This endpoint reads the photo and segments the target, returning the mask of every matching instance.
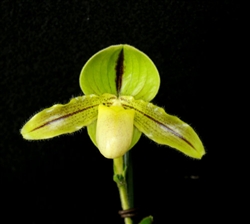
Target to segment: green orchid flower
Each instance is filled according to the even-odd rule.
[[[157,93],[160,85],[160,78],[157,69],[152,61],[145,54],[133,47],[128,45],[114,45],[100,51],[90,58],[81,71],[80,80],[80,86],[85,95],[74,98],[67,104],[64,105],[58,104],[43,110],[31,118],[21,129],[21,133],[24,138],[34,140],[51,138],[60,135],[74,132],[86,126],[91,139],[104,157],[114,159],[122,156],[137,143],[143,133],[152,140],[159,144],[167,145],[178,150],[191,157],[199,159],[205,154],[205,150],[198,136],[190,126],[175,116],[169,115],[161,108],[150,103]]]

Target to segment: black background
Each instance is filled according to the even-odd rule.
[[[2,0],[0,4],[1,33],[0,38],[0,92],[1,96],[0,169],[1,223],[25,223],[29,224],[52,223],[124,223],[116,212],[121,208],[116,186],[112,179],[112,160],[105,159],[94,146],[88,136],[85,129],[71,135],[67,135],[44,141],[27,141],[22,139],[19,130],[29,117],[42,109],[57,103],[67,103],[71,97],[82,95],[79,85],[79,76],[81,69],[87,60],[98,51],[111,45],[125,43],[134,46],[144,52],[153,60],[159,71],[161,78],[161,87],[153,103],[164,107],[168,113],[176,115],[188,123],[196,130],[203,142],[207,153],[201,161],[193,160],[166,146],[160,146],[143,136],[132,151],[134,165],[135,205],[141,209],[138,219],[145,215],[153,215],[156,223],[179,223],[184,217],[186,222],[198,223],[205,219],[224,218],[228,213],[228,209],[222,210],[226,206],[232,209],[232,194],[225,191],[231,185],[233,173],[230,159],[234,153],[223,143],[223,108],[229,106],[224,100],[227,96],[226,88],[232,74],[238,71],[237,60],[240,42],[240,8],[236,1],[223,0],[219,1],[176,1],[172,0],[160,1],[84,1],[74,0],[68,1],[56,0],[52,1]]]

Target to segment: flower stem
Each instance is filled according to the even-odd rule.
[[[129,209],[131,208],[129,202],[128,192],[126,178],[126,171],[127,167],[125,166],[124,165],[124,159],[123,157],[119,157],[119,158],[114,159],[114,180],[117,184],[117,186],[119,191],[122,209],[125,210]],[[125,224],[131,224],[133,223],[131,218],[130,217],[126,217],[125,219],[124,217]]]
[[[131,151],[128,151],[124,156],[124,164],[126,168],[126,175],[127,187],[128,197],[130,208],[133,208],[134,206],[134,193],[133,176],[133,169],[131,157]]]

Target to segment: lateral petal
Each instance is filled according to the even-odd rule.
[[[98,109],[99,104],[111,97],[111,94],[105,97],[101,97],[94,95],[90,95],[86,96],[82,96],[74,98],[67,104],[63,105],[61,104],[57,104],[49,108],[45,109],[38,113],[34,116],[25,124],[21,130],[21,133],[25,139],[29,139],[33,140],[40,139],[45,139],[54,137],[63,134],[75,132],[81,128],[90,124],[97,119]]]
[[[181,120],[175,116],[170,115],[165,112],[162,108],[156,106],[151,103],[146,102],[142,100],[134,100],[134,98],[129,96],[122,96],[120,98],[122,105],[126,108],[130,108],[135,110],[134,125],[142,132],[148,137],[157,143],[167,145],[178,150],[191,157],[199,159],[205,154],[205,151],[202,143],[195,131],[186,123]]]

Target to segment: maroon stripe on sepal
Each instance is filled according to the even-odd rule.
[[[120,91],[122,84],[122,79],[124,72],[124,53],[123,48],[119,54],[116,64],[115,70],[116,70],[116,88],[118,95],[120,92]]]

